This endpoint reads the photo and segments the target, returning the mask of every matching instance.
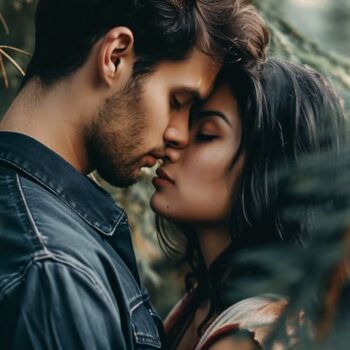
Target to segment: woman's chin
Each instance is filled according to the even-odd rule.
[[[152,196],[150,202],[150,206],[153,211],[158,215],[165,218],[170,219],[175,219],[173,210],[170,204],[161,199],[159,195],[156,191]]]
[[[160,205],[158,196],[157,192],[154,192],[150,200],[150,206],[153,211],[158,215],[162,215],[162,206]]]

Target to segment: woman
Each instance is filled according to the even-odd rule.
[[[261,75],[251,74],[243,69],[228,69],[219,77],[217,86],[209,99],[192,114],[189,133],[189,144],[184,148],[167,147],[163,165],[157,169],[157,176],[153,181],[156,190],[151,200],[152,209],[162,218],[158,222],[160,241],[167,252],[181,257],[192,268],[186,282],[187,294],[169,316],[166,322],[169,349],[244,349],[260,349],[270,330],[272,324],[284,309],[287,300],[275,294],[251,297],[234,282],[243,276],[259,276],[262,271],[238,269],[229,260],[239,252],[250,247],[287,242],[294,242],[302,246],[304,239],[302,228],[290,225],[283,218],[277,206],[279,188],[278,171],[286,169],[303,155],[338,148],[341,141],[340,131],[344,129],[344,118],[339,100],[331,88],[320,75],[309,69],[276,59],[271,59],[264,64]]]

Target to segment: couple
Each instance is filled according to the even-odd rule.
[[[36,16],[36,46],[20,91],[0,125],[0,349],[207,349],[259,348],[273,322],[286,304],[285,299],[276,295],[258,296],[252,299],[226,300],[225,291],[226,276],[232,275],[226,259],[239,249],[284,239],[302,241],[297,231],[285,226],[275,207],[276,185],[269,177],[277,165],[293,161],[303,154],[338,146],[337,136],[326,138],[321,129],[342,128],[343,118],[337,97],[319,75],[307,69],[274,59],[263,62],[268,36],[265,24],[248,1],[232,0],[203,1],[147,0],[54,1],[39,0]],[[110,196],[85,175],[95,169],[109,183],[123,188],[137,181],[141,168],[154,166],[158,158],[164,160],[153,183],[156,189],[151,202],[152,209],[159,214],[160,234],[165,247],[180,254],[193,268],[192,278],[188,280],[188,293],[165,321],[165,330],[140,283],[126,213],[114,204]]]

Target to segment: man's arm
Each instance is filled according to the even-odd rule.
[[[20,290],[18,294],[19,298],[10,303],[16,310],[7,310],[18,313],[14,323],[9,328],[9,348],[13,349],[58,350],[75,349],[127,349],[123,335],[119,313],[116,305],[112,301],[105,290],[89,271],[71,264],[46,260],[33,264],[27,271],[23,285],[19,286]]]

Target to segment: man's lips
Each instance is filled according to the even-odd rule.
[[[145,157],[143,163],[143,167],[153,167],[157,162],[157,158],[153,157],[155,156],[153,156],[148,155],[150,156]]]
[[[164,153],[161,151],[155,151],[151,153],[150,154],[143,158],[143,163],[142,167],[152,167],[157,163],[158,159],[160,159],[164,157]]]
[[[163,185],[167,185],[171,184],[174,185],[175,183],[175,182],[161,167],[156,170],[156,175],[157,173],[158,177],[153,178],[152,183],[156,186]]]

